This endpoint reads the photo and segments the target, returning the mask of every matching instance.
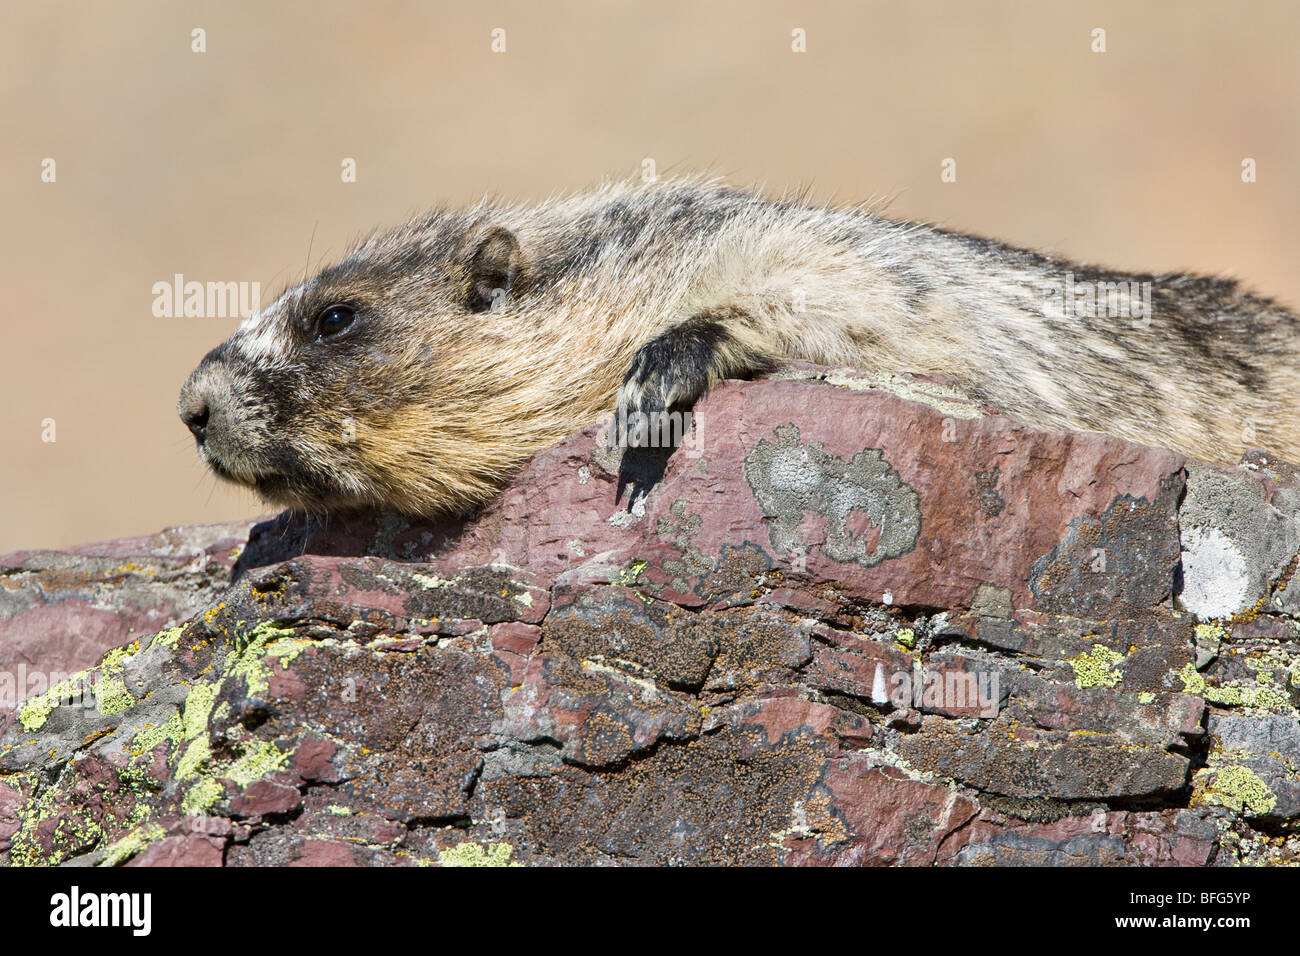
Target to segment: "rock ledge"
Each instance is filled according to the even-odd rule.
[[[1296,584],[1300,476],[1259,453],[1226,470],[1100,435],[1027,430],[929,379],[798,368],[778,379],[724,383],[699,405],[691,439],[669,459],[659,482],[632,504],[595,425],[541,455],[479,516],[436,524],[353,514],[320,523],[285,514],[257,524],[197,527],[62,552],[22,552],[0,559],[0,681],[9,681],[0,728],[0,860],[15,864],[515,864],[608,863],[1209,865],[1300,862],[1300,584]]]

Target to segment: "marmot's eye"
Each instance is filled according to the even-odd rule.
[[[317,336],[320,341],[328,341],[338,337],[353,325],[356,315],[355,310],[349,305],[332,305],[321,312],[316,321]]]

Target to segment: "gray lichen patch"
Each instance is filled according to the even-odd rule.
[[[1193,464],[1188,467],[1187,494],[1179,509],[1184,587],[1180,599],[1183,606],[1203,620],[1228,618],[1255,605],[1268,594],[1271,582],[1279,577],[1300,548],[1300,531],[1295,504],[1285,492],[1275,492],[1270,499],[1266,482],[1252,472],[1214,468]]]
[[[1028,584],[1041,609],[1083,618],[1106,619],[1120,616],[1125,607],[1157,604],[1170,597],[1179,561],[1178,530],[1175,515],[1181,481],[1163,481],[1155,502],[1125,494],[1117,496],[1100,516],[1085,515],[1071,520],[1068,535],[1035,562]]]
[[[810,514],[826,519],[821,551],[834,560],[869,567],[913,551],[922,525],[918,494],[898,476],[879,449],[862,449],[848,462],[827,452],[820,442],[803,443],[798,426],[787,424],[774,429],[775,441],[763,439],[744,461],[744,477],[767,516],[776,520],[768,522],[771,542],[778,553],[806,554],[809,545],[801,528]]]

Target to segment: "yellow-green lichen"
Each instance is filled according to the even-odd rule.
[[[34,697],[25,702],[18,712],[18,720],[25,730],[33,732],[44,726],[53,710],[65,702],[77,699],[84,693],[87,671],[82,671],[56,684],[43,694]]]
[[[217,780],[210,778],[202,778],[188,790],[182,800],[181,805],[182,812],[187,815],[203,813],[210,809],[221,797],[224,791],[222,786]]]
[[[1213,770],[1213,779],[1205,789],[1203,796],[1205,802],[1245,811],[1256,816],[1268,815],[1276,805],[1277,798],[1260,777],[1248,768],[1240,765],[1233,765]]]
[[[126,662],[139,651],[139,641],[134,641],[129,644],[109,651],[95,668],[99,673],[98,680],[90,681],[91,670],[83,670],[57,683],[47,691],[26,701],[19,710],[18,719],[26,731],[33,732],[44,726],[53,710],[63,704],[81,699],[88,690],[92,695],[101,714],[110,715],[125,711],[137,702],[126,688],[122,675]]]
[[[175,650],[178,644],[179,638],[185,628],[182,624],[159,632],[154,637],[151,642],[151,647],[160,644],[166,647]]]
[[[305,650],[318,643],[309,639],[291,638],[277,640],[266,648],[266,656],[279,660],[282,669],[287,669],[294,660]]]
[[[132,741],[130,749],[133,754],[147,753],[164,740],[179,742],[184,739],[182,718],[180,714],[173,714],[168,720],[160,724],[152,724],[144,727],[137,731]]]
[[[1075,682],[1078,687],[1082,688],[1098,686],[1115,687],[1122,678],[1122,671],[1117,665],[1124,661],[1124,656],[1100,644],[1094,644],[1090,651],[1068,661],[1074,670],[1076,675]]]
[[[270,654],[267,646],[286,638],[293,641],[298,650],[293,655],[301,652],[300,642],[296,639],[293,628],[277,622],[261,622],[246,635],[246,642],[233,665],[227,671],[228,675],[244,678],[250,697],[265,694],[269,689],[270,671],[264,658]],[[287,668],[287,660],[281,664]]]
[[[103,677],[95,686],[94,691],[99,710],[102,715],[111,715],[123,712],[135,704],[136,700],[127,689],[120,677]]]
[[[124,646],[112,649],[103,656],[98,667],[105,670],[115,669],[120,670],[130,658],[139,652],[140,646],[139,641],[135,640]]]
[[[48,787],[37,797],[29,796],[26,802],[18,807],[19,829],[13,834],[9,861],[16,866],[48,866],[57,865],[96,846],[103,839],[104,830],[102,822],[88,816],[89,807],[66,802],[66,795],[55,787]],[[133,811],[126,820],[128,826],[137,826],[148,812]],[[138,789],[137,783],[119,773],[119,779],[130,792]],[[43,830],[48,836],[48,842],[40,836]],[[47,826],[53,821],[53,830]]]
[[[165,831],[158,824],[149,824],[138,828],[106,847],[102,854],[99,865],[111,867],[116,866],[141,852],[150,844],[165,836]]]
[[[1185,693],[1203,695],[1207,686],[1205,679],[1195,668],[1193,663],[1187,662],[1178,674],[1183,683]]]
[[[101,715],[111,715],[125,711],[136,703],[134,696],[127,690],[122,676],[127,662],[139,651],[140,645],[138,639],[125,646],[110,650],[103,658],[98,666],[101,675],[92,688]]]
[[[1210,685],[1196,669],[1189,661],[1177,675],[1183,682],[1185,692],[1202,696],[1207,701],[1224,706],[1252,706],[1274,711],[1287,711],[1292,708],[1289,696],[1273,684],[1273,674],[1269,671],[1261,671],[1256,675],[1256,685],[1247,687],[1233,686],[1222,687]],[[1247,661],[1247,667],[1255,662]]]
[[[900,628],[896,633],[895,638],[898,643],[905,648],[911,650],[915,647],[916,641],[915,631],[911,628]]]
[[[176,768],[177,779],[184,780],[196,776],[201,771],[211,755],[210,742],[205,736],[192,741],[181,756]]]
[[[177,744],[194,741],[206,732],[208,717],[217,688],[211,684],[200,682],[190,686],[185,705],[182,711],[174,714],[161,724],[147,724],[138,730],[133,738],[130,750],[136,755],[150,751],[165,739]],[[186,748],[194,751],[189,757],[189,770],[200,761],[201,745],[198,749]]]
[[[289,759],[290,754],[279,749],[272,741],[253,740],[245,744],[241,756],[232,763],[222,775],[243,787],[261,778],[267,773],[283,768]]]
[[[182,727],[185,739],[193,739],[206,731],[217,689],[212,683],[200,682],[191,685],[184,708],[182,720]]]
[[[294,627],[268,621],[241,632],[237,621],[230,628],[235,645],[223,661],[221,678],[184,685],[184,705],[165,719],[153,716],[154,723],[132,724],[133,737],[126,748],[127,765],[119,771],[118,798],[126,801],[126,812],[113,826],[119,839],[101,851],[103,861],[113,864],[129,858],[158,836],[158,829],[145,827],[152,813],[147,797],[163,785],[152,777],[145,755],[166,740],[176,745],[171,757],[174,778],[181,784],[181,811],[188,814],[207,812],[224,796],[226,779],[242,787],[287,764],[290,756],[270,742],[255,740],[233,743],[233,757],[223,748],[220,756],[214,755],[211,722],[230,712],[227,704],[216,705],[226,679],[239,676],[252,694],[267,691],[275,658],[283,668],[313,643],[295,637]],[[66,788],[55,784],[30,795],[19,811],[20,825],[12,840],[10,859],[14,864],[56,864],[105,844],[106,821],[67,804]],[[19,718],[29,733],[44,727],[54,709],[85,692],[93,692],[103,714],[120,713],[140,704],[127,689],[123,676],[128,660],[141,649],[139,642],[109,652],[95,669],[72,676],[24,705]],[[147,646],[176,647],[183,628],[177,627],[157,633]],[[203,617],[210,623],[222,608],[214,608]]]
[[[1222,640],[1226,633],[1225,628],[1219,624],[1202,623],[1195,626],[1195,634],[1198,642],[1206,642],[1218,640]]]
[[[514,848],[508,843],[493,844],[486,849],[474,841],[463,841],[453,848],[441,850],[438,861],[440,865],[458,867],[472,866],[479,867],[504,866],[521,866],[522,864],[510,861]]]
[[[1272,687],[1265,686],[1254,687],[1253,705],[1262,708],[1275,711],[1287,710],[1291,704],[1289,696]]]
[[[182,811],[188,814],[204,812],[219,800],[224,791],[221,779],[228,779],[241,787],[245,787],[272,771],[282,769],[288,761],[290,754],[279,750],[271,741],[251,740],[244,744],[240,756],[231,761],[214,760],[208,738],[200,737],[193,741],[182,756],[176,770],[176,777],[181,780],[197,778],[182,800]]]
[[[621,586],[630,587],[634,586],[638,581],[641,574],[649,564],[644,560],[635,560],[629,564],[627,568],[620,570],[618,574],[614,577],[613,583]]]
[[[1187,662],[1178,674],[1184,685],[1184,692],[1201,696],[1211,702],[1230,706],[1244,704],[1245,696],[1241,688],[1233,687],[1223,688],[1209,685],[1203,676],[1195,668],[1193,663]]]

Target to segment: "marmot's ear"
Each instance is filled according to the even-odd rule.
[[[524,256],[519,242],[512,232],[502,227],[488,225],[471,230],[462,244],[461,253],[467,279],[466,298],[471,309],[478,312],[489,311],[499,306],[520,286],[524,271]]]

